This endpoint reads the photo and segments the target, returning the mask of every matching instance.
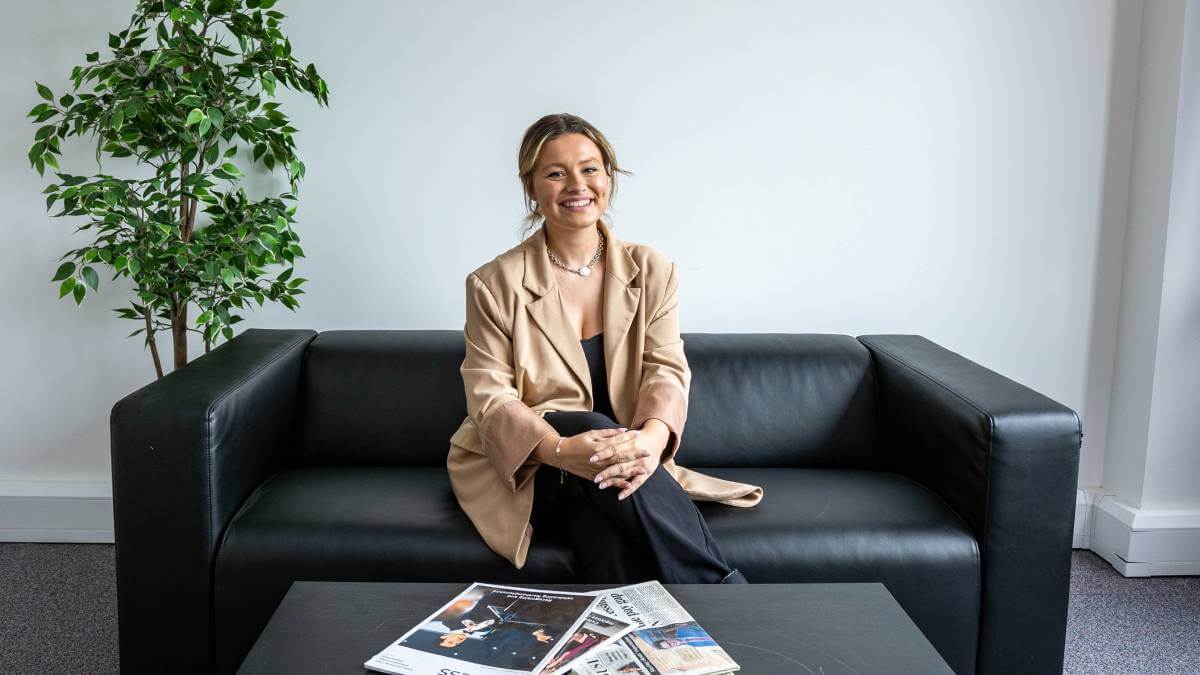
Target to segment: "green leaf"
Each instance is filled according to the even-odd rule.
[[[232,290],[234,288],[236,277],[235,271],[231,268],[227,267],[221,270],[221,277],[225,285]]]
[[[217,143],[213,143],[205,153],[205,160],[206,164],[211,165],[215,164],[217,162],[219,154],[219,148]]]
[[[127,262],[126,266],[129,272],[132,276],[136,276],[139,272],[141,268],[141,264],[138,260],[130,258]]]
[[[70,262],[65,262],[61,265],[60,265],[51,281],[52,282],[60,281],[74,274],[76,267],[74,263]]]
[[[111,126],[115,129],[120,129],[123,123],[124,119],[124,109],[118,109],[114,116],[113,115]]]
[[[60,286],[59,293],[59,298],[61,298],[72,292],[76,284],[74,276],[66,278]]]
[[[203,101],[198,95],[188,95],[179,100],[176,104],[182,107],[199,107]]]
[[[287,227],[287,220],[281,215],[277,215],[274,222],[274,225],[277,231],[284,231]]]
[[[189,113],[184,126],[191,126],[206,118],[203,111],[198,108],[193,108]]]
[[[75,284],[72,291],[74,299],[77,305],[81,304],[85,294],[86,290],[84,284]]]
[[[197,132],[200,137],[205,137],[212,126],[211,118],[205,117],[200,121]]]
[[[116,49],[120,47],[121,41],[117,35],[109,33],[108,38],[108,46],[113,49]]]
[[[212,319],[213,315],[212,311],[206,311],[196,317],[195,322],[196,325],[204,324],[208,322]]]
[[[221,165],[221,169],[227,173],[233,176],[237,177],[242,175],[240,171],[236,165],[227,162]]]
[[[219,129],[222,128],[224,119],[223,114],[219,108],[214,107],[210,107],[207,112],[208,116],[212,121],[212,124]]]
[[[94,291],[98,290],[99,277],[95,269],[89,266],[85,266],[81,272],[81,275],[84,280]]]
[[[86,61],[89,62],[97,62],[99,58],[99,52],[90,52],[85,55]]]
[[[162,57],[163,53],[162,51],[155,51],[151,58],[148,66],[152,71],[155,67]]]
[[[35,81],[36,88],[39,95],[44,99],[48,101],[53,101],[53,95],[50,89],[44,85]]]

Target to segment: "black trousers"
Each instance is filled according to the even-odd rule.
[[[654,579],[669,583],[729,583],[732,570],[721,553],[696,505],[671,475],[660,467],[654,471],[641,487],[624,500],[617,500],[620,488],[610,487],[602,490],[594,483],[569,473],[564,478],[557,467],[542,465],[536,473],[532,519],[535,533],[556,529],[565,530],[578,563],[583,583],[632,583]],[[543,417],[565,438],[590,430],[621,428],[611,418],[600,412],[561,411],[548,413]]]

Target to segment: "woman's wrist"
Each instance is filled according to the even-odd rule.
[[[669,436],[671,431],[668,425],[658,418],[649,418],[643,423],[642,430],[643,434],[650,434],[665,441]]]
[[[535,448],[533,452],[533,458],[540,463],[557,466],[555,448],[557,447],[560,440],[566,440],[562,436],[556,433],[552,433],[543,438]]]

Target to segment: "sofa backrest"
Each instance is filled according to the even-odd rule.
[[[837,466],[852,467],[873,465],[876,448],[876,411],[874,373],[868,350],[852,336],[826,334],[753,333],[683,333],[685,352],[692,374],[686,425],[676,459],[681,466],[699,467],[792,466],[797,467]]]
[[[682,334],[692,376],[688,417],[677,461],[684,466],[854,466],[871,464],[874,452],[875,416],[874,376],[868,351],[851,336],[815,334]],[[461,330],[366,330],[322,332],[308,345],[302,376],[300,462],[310,464],[444,465],[451,436],[466,416],[465,394],[459,369],[466,353]]]
[[[425,466],[445,465],[450,438],[466,416],[465,393],[459,369],[466,353],[463,332],[448,330],[340,330],[320,332],[307,349],[301,381],[301,462],[308,464],[372,464]]]

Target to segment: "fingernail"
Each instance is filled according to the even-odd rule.
[[[620,427],[619,430],[620,431],[625,432],[623,431],[627,431],[627,428],[623,427]]]
[[[620,494],[622,495],[619,495],[618,499],[621,500],[625,499],[626,495],[624,494]]]
[[[636,435],[640,435],[641,434],[641,430],[635,430],[632,432]]]
[[[596,483],[599,483],[603,480],[602,477],[598,476],[594,479],[595,484]]]
[[[602,482],[599,486],[600,489],[605,489],[608,485],[605,481],[603,484]]]
[[[593,455],[589,460],[591,462],[596,462],[598,458],[598,456],[597,455]]]

